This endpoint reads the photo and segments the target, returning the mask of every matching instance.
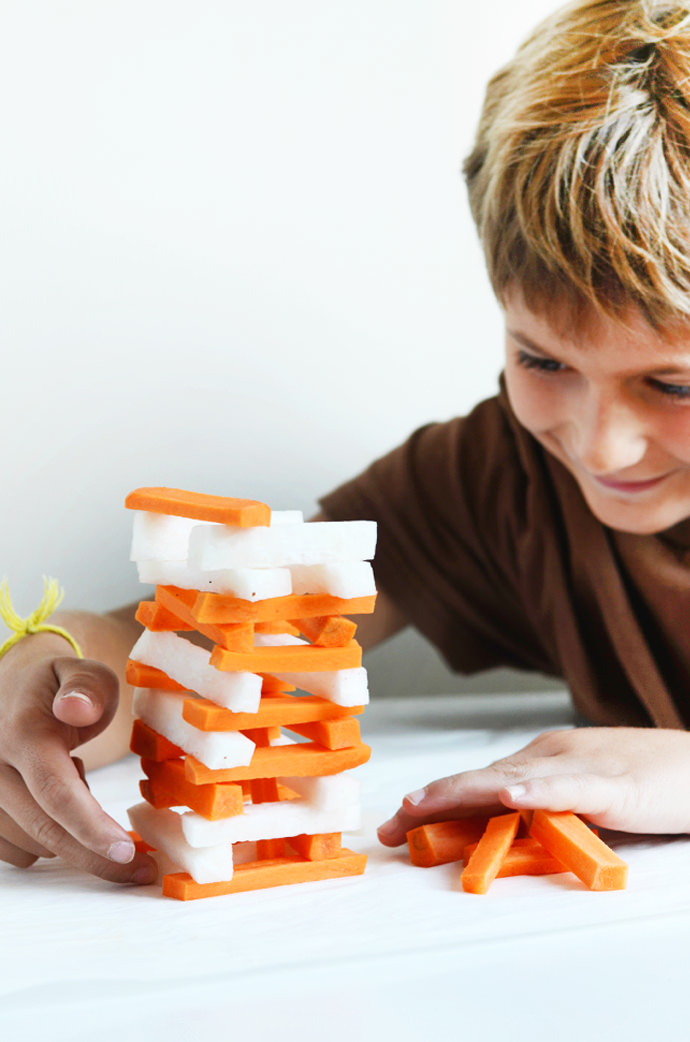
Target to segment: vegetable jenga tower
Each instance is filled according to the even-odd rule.
[[[163,866],[163,894],[183,900],[363,873],[367,857],[341,848],[341,833],[359,827],[359,785],[351,769],[367,761],[371,750],[361,740],[357,716],[368,701],[367,679],[350,615],[374,611],[375,590],[371,563],[375,551],[376,525],[367,521],[305,523],[298,511],[271,512],[264,503],[159,488],[132,491],[125,505],[135,511],[132,553],[141,581],[156,585],[155,600],[141,602],[137,616],[146,629],[132,651],[126,678],[135,686],[132,749],[140,757],[145,778],[139,785],[145,801],[129,809],[131,826]]]

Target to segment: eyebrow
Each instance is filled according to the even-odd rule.
[[[512,330],[508,328],[507,332],[510,337],[525,347],[545,355],[550,355],[551,353],[533,341],[525,335],[517,331]]]

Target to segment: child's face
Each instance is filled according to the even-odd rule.
[[[557,327],[542,315],[530,310],[517,292],[505,304],[506,334],[506,379],[509,398],[519,422],[573,474],[593,514],[605,525],[623,531],[642,534],[660,531],[690,516],[690,328],[666,340],[635,313],[624,326],[612,319],[593,316],[583,332]]]

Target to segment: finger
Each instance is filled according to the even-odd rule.
[[[597,824],[605,825],[608,818],[621,801],[622,779],[617,776],[612,777],[583,773],[573,774],[557,774],[546,777],[530,778],[506,787],[499,795],[503,804],[514,809],[543,809],[553,811],[570,811],[583,815]]]
[[[410,830],[425,824],[456,819],[465,818],[480,811],[484,814],[502,813],[505,809],[497,797],[494,802],[477,807],[452,806],[433,813],[427,813],[421,803],[413,807],[408,803],[410,796],[405,796],[403,802],[403,806],[387,821],[380,826],[377,831],[378,838],[383,845],[394,847],[400,845],[406,841],[407,834]],[[411,807],[412,813],[405,808]]]
[[[3,784],[3,798],[16,823],[28,834],[29,842],[37,843],[53,855],[58,855],[74,867],[114,882],[143,884],[153,882],[157,874],[157,865],[148,855],[136,853],[124,863],[95,853],[81,844],[54,819],[48,816],[36,802],[16,772],[12,772],[15,776],[13,781],[5,777]],[[20,839],[19,846],[23,847],[27,841]],[[131,839],[125,832],[128,843],[133,846]]]
[[[30,836],[54,853],[72,860],[78,847],[119,865],[129,864],[135,856],[134,844],[127,831],[105,813],[81,779],[74,761],[66,754],[57,737],[49,735],[40,743],[40,756],[34,752],[20,772],[4,772],[3,796],[5,809]],[[67,841],[70,837],[76,840],[76,847]]]
[[[0,861],[4,862],[19,868],[26,868],[34,864],[37,859],[37,855],[32,854],[25,850],[16,846],[4,838],[0,837]]]
[[[13,846],[24,850],[34,858],[41,857],[50,858],[54,856],[53,852],[40,843],[28,833],[4,810],[0,810],[0,837]],[[13,802],[11,795],[8,802]]]
[[[80,741],[84,741],[103,730],[114,716],[118,698],[118,681],[113,671],[99,662],[64,657],[56,660],[53,667],[59,686],[52,703],[53,716],[64,724],[81,729]]]

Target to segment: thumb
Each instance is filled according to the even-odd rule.
[[[63,723],[87,731],[81,735],[83,742],[103,730],[113,718],[118,704],[118,681],[115,673],[101,662],[65,657],[54,660],[53,667],[59,686],[52,703],[52,711],[55,718]]]

